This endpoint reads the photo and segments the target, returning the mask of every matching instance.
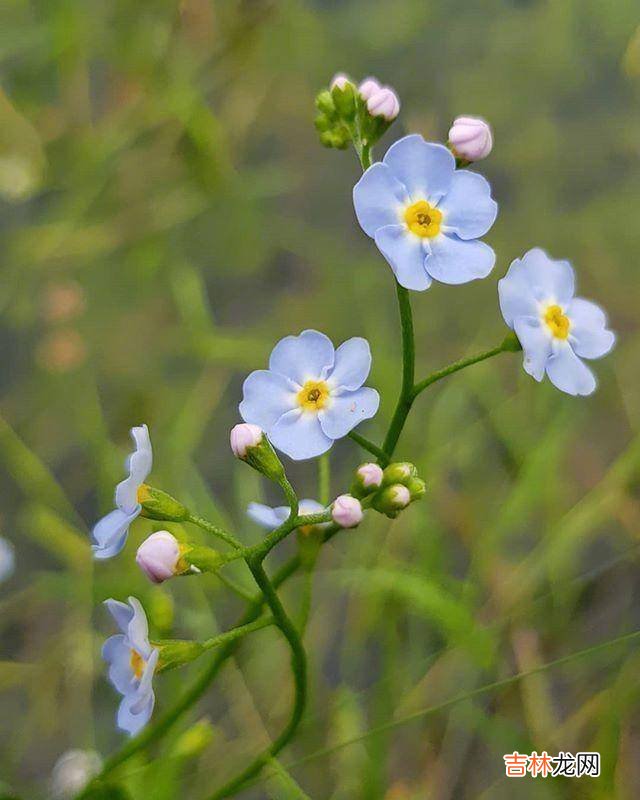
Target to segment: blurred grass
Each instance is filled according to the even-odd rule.
[[[527,379],[515,356],[479,366],[428,391],[416,406],[398,453],[416,462],[430,485],[426,500],[392,524],[378,518],[337,538],[320,558],[307,639],[312,665],[312,701],[301,734],[281,764],[300,764],[245,797],[318,797],[398,800],[513,797],[513,786],[503,776],[503,752],[601,750],[601,779],[519,781],[518,798],[636,798],[640,785],[638,656],[633,647],[570,663],[308,762],[303,758],[418,710],[638,628],[639,421],[637,227],[640,210],[640,16],[635,0],[543,0],[319,2],[260,0],[115,3],[11,0],[0,9],[0,304],[4,353],[0,376],[1,533],[16,543],[19,571],[0,591],[0,781],[27,797],[45,796],[50,767],[67,747],[117,748],[114,693],[104,680],[98,649],[111,628],[98,604],[107,596],[142,598],[156,634],[205,637],[229,625],[241,602],[212,576],[149,587],[131,557],[152,524],[137,522],[124,557],[93,569],[83,545],[93,519],[108,509],[133,423],[149,422],[156,452],[153,482],[255,541],[262,534],[243,517],[248,500],[277,498],[229,455],[227,441],[245,373],[262,365],[277,338],[313,326],[339,340],[366,335],[375,354],[372,381],[384,396],[381,411],[364,432],[379,440],[393,408],[399,377],[397,324],[390,270],[355,224],[349,192],[359,173],[354,156],[319,149],[311,123],[314,93],[339,69],[389,82],[400,92],[404,111],[388,140],[410,130],[441,140],[456,113],[480,113],[493,123],[497,148],[483,167],[502,209],[489,239],[499,254],[494,276],[476,285],[436,288],[414,297],[420,374],[497,341],[503,335],[494,286],[512,259],[536,244],[575,262],[581,293],[603,302],[620,337],[614,355],[596,366],[601,388],[591,399],[575,400]],[[186,756],[180,727],[157,752],[123,770],[130,798],[201,797],[260,747],[283,721],[290,700],[287,655],[276,636],[248,640],[191,720],[210,718],[214,735]],[[343,488],[362,453],[342,442],[332,451],[334,493]],[[189,671],[158,679],[158,706],[167,705],[186,683]],[[301,497],[317,493],[313,464],[290,467]],[[304,594],[302,578],[283,593],[294,610]],[[240,566],[228,574],[250,586]]]

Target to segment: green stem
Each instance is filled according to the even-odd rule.
[[[243,637],[248,634],[268,626],[274,624],[274,617],[270,616],[266,616],[258,619],[253,622],[233,628],[230,630],[202,642],[202,646],[206,651],[216,647],[227,644]]]
[[[414,397],[415,344],[412,314],[409,295],[409,291],[396,281],[396,289],[401,323],[403,368],[401,389],[393,417],[382,447],[387,459],[390,460],[392,456],[412,405]]]
[[[318,460],[318,500],[323,506],[327,506],[331,498],[330,491],[330,459],[329,452],[325,452]]]
[[[389,460],[385,452],[380,447],[363,436],[352,430],[348,435],[350,438],[364,449],[376,457],[379,461],[381,465],[386,466]]]
[[[286,639],[291,649],[291,660],[295,689],[294,702],[289,722],[277,738],[242,771],[210,796],[209,800],[221,800],[232,795],[249,780],[259,773],[262,768],[286,746],[293,736],[301,720],[306,702],[307,680],[306,654],[295,626],[288,616],[280,600],[259,559],[251,560],[247,561],[255,580],[262,591],[265,601],[271,610],[276,624]]]
[[[237,550],[242,550],[243,546],[233,535],[206,519],[190,512],[187,518],[187,521],[192,523],[204,530],[229,544]]]

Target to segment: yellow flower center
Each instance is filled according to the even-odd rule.
[[[318,411],[326,405],[330,394],[328,384],[324,381],[320,381],[308,380],[297,394],[297,401],[300,407],[306,411]]]
[[[554,304],[547,307],[543,318],[545,323],[548,327],[555,338],[564,340],[568,338],[570,325],[570,320],[563,312],[561,306]]]
[[[131,650],[130,665],[135,677],[139,680],[142,676],[144,671],[145,664],[146,662],[138,652],[132,648]]]
[[[440,231],[443,213],[424,200],[419,200],[406,208],[404,214],[404,220],[410,231],[416,235],[422,237],[435,237]]]

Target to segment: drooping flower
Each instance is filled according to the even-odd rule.
[[[179,563],[181,556],[181,551],[179,542],[169,531],[161,530],[153,533],[139,546],[136,556],[136,562],[142,570],[153,583],[161,583],[180,573]]]
[[[474,162],[486,158],[490,153],[493,147],[493,138],[491,128],[484,119],[466,116],[459,116],[454,121],[449,132],[449,141],[456,155],[470,162]]]
[[[274,530],[280,526],[288,517],[291,509],[287,506],[271,507],[261,503],[251,502],[247,508],[247,516],[262,527],[268,530]],[[301,499],[299,505],[299,515],[308,515],[325,512],[325,507],[318,502],[312,499]],[[300,529],[301,533],[309,533],[312,528],[324,528],[329,523],[321,523],[311,526],[302,526]]]
[[[115,509],[97,522],[92,531],[94,558],[99,559],[106,559],[117,555],[124,547],[130,525],[142,510],[138,495],[138,491],[151,471],[152,465],[152,449],[147,425],[131,428],[131,435],[135,444],[135,451],[128,457],[126,467],[129,472],[128,477],[117,485],[115,493]]]
[[[363,510],[360,501],[356,498],[350,495],[344,494],[336,498],[332,505],[332,518],[335,523],[343,528],[352,528],[357,526],[362,521],[363,515]]]
[[[359,423],[374,416],[378,409],[379,396],[376,390],[362,386],[369,373],[371,364],[369,343],[363,338],[353,337],[334,350],[331,339],[316,330],[306,330],[297,336],[288,336],[277,343],[270,356],[269,369],[252,372],[244,382],[240,414],[245,421],[260,426],[265,432],[274,446],[296,460],[311,458],[326,452],[336,439],[344,437]]]
[[[0,536],[0,582],[1,582],[7,579],[13,574],[15,567],[15,557],[13,545],[6,539]]]
[[[545,372],[556,387],[570,395],[589,395],[596,389],[596,381],[594,375],[581,359],[598,359],[610,351],[615,341],[615,334],[606,328],[607,319],[602,309],[591,301],[574,297],[575,275],[569,261],[553,260],[540,248],[529,250],[522,258],[513,261],[506,275],[498,284],[500,307],[506,323],[517,335],[524,353],[524,370],[538,381],[542,381]]]
[[[490,186],[484,177],[474,172],[455,169],[455,157],[442,144],[428,143],[420,135],[412,134],[398,141],[389,148],[382,161],[369,167],[354,188],[353,195],[357,218],[365,233],[372,238],[390,265],[399,283],[405,288],[422,291],[428,288],[434,279],[447,284],[460,284],[487,276],[495,264],[495,254],[491,247],[478,239],[492,227],[497,214],[497,205],[490,195]]]
[[[152,678],[158,662],[159,650],[151,646],[148,636],[148,625],[146,615],[139,601],[133,597],[129,597],[129,605],[112,599],[105,600],[105,604],[122,632],[111,637],[105,643],[102,650],[102,656],[109,666],[108,676],[115,689],[123,696],[117,715],[117,724],[119,728],[135,736],[146,724],[151,716],[155,701],[152,683]]]
[[[102,766],[102,759],[96,751],[89,750],[71,749],[62,754],[54,765],[51,776],[51,789],[52,797],[56,800],[69,800],[83,790],[91,778],[98,774]]]

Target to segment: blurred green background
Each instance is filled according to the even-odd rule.
[[[328,544],[318,564],[307,643],[311,664],[311,702],[298,737],[280,759],[308,796],[335,800],[517,798],[636,798],[640,790],[640,655],[637,644],[608,648],[405,723],[408,715],[640,627],[638,565],[640,449],[640,342],[637,331],[640,194],[640,11],[636,0],[446,0],[351,0],[347,2],[168,0],[5,0],[0,11],[0,230],[2,534],[16,545],[17,571],[0,589],[0,785],[22,797],[45,797],[52,764],[70,746],[112,752],[124,739],[113,726],[118,697],[105,680],[99,647],[113,629],[100,601],[135,594],[149,611],[153,635],[206,638],[232,624],[242,604],[214,575],[152,587],[134,565],[134,550],[153,524],[137,521],[122,557],[93,566],[87,530],[110,506],[134,424],[149,423],[155,452],[153,482],[253,542],[263,534],[243,516],[247,501],[280,499],[228,451],[244,375],[264,365],[275,340],[311,326],[339,341],[358,334],[369,338],[375,358],[370,382],[383,394],[380,413],[359,430],[379,442],[392,412],[399,381],[399,336],[391,270],[355,223],[350,191],[360,172],[353,153],[322,150],[312,125],[314,95],[340,69],[359,79],[371,74],[397,88],[404,108],[379,150],[406,131],[442,141],[455,114],[482,114],[494,125],[495,152],[480,166],[502,208],[488,239],[499,255],[494,274],[483,282],[413,293],[419,375],[503,339],[495,285],[513,259],[536,244],[574,262],[581,292],[606,307],[620,340],[613,355],[595,366],[601,387],[590,399],[573,399],[527,378],[517,355],[506,354],[435,385],[419,399],[397,453],[416,462],[430,487],[425,500],[392,523],[377,516]],[[122,785],[132,799],[204,798],[283,726],[291,698],[287,651],[272,630],[249,637],[206,697],[159,747],[122,767]],[[600,779],[506,779],[501,755],[514,751],[601,751]],[[363,454],[347,439],[332,449],[332,491],[344,490]],[[158,709],[166,708],[203,666],[199,664],[156,679]],[[282,775],[245,791],[244,798],[295,798],[290,779]],[[287,465],[301,496],[316,496],[315,464]],[[303,600],[305,582],[295,578],[282,594],[293,614]],[[269,559],[271,568],[296,544],[291,540]],[[367,732],[394,720],[399,725],[377,734]],[[241,567],[231,573],[249,588]]]

